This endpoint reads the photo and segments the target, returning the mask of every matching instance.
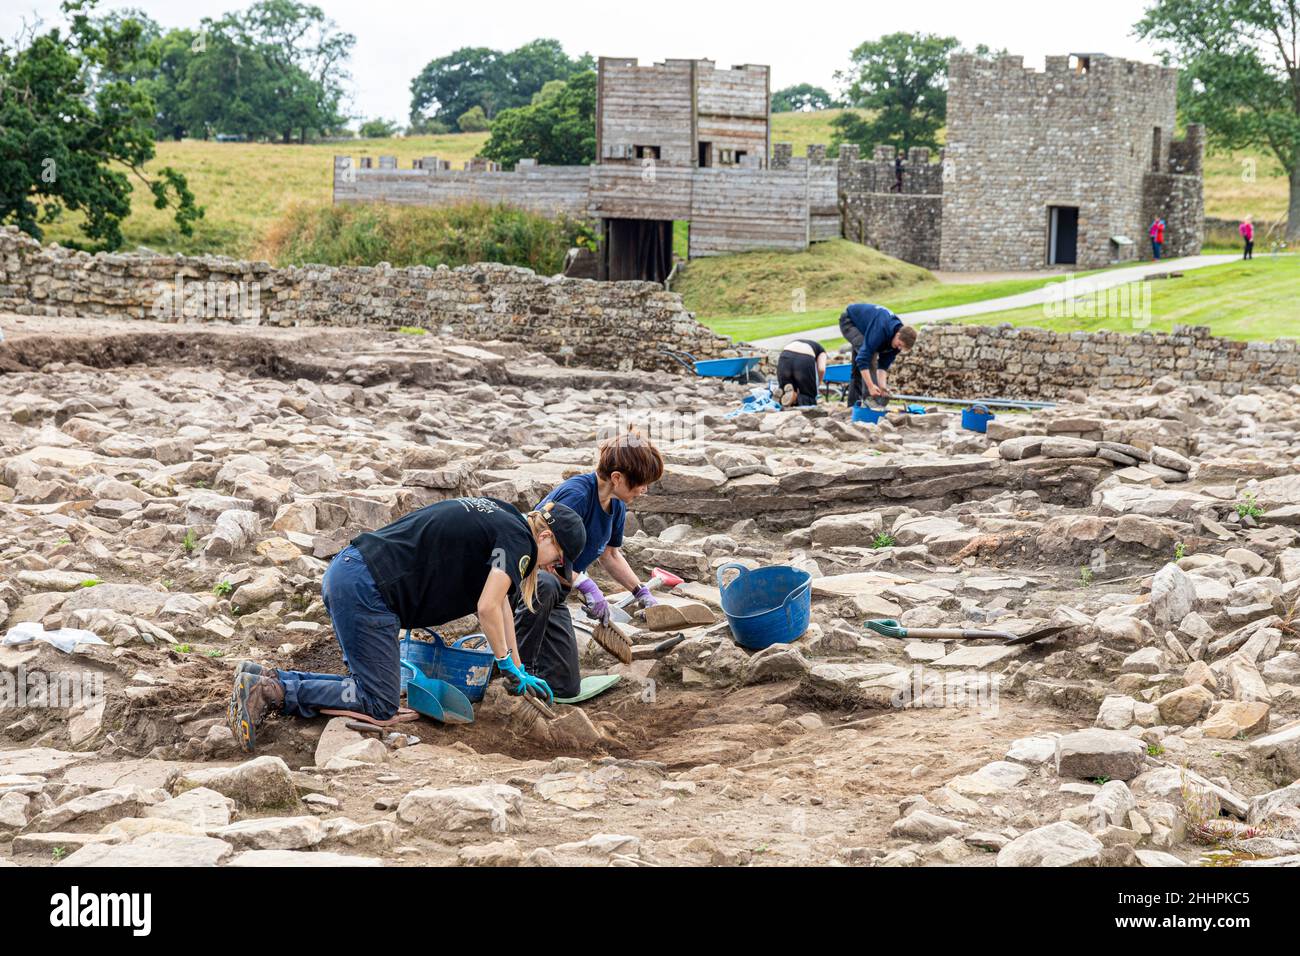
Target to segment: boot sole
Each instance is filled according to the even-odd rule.
[[[256,678],[250,674],[237,674],[229,701],[227,718],[228,724],[240,747],[246,753],[254,752],[256,744],[256,730],[247,707],[248,692]]]

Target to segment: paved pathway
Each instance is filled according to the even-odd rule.
[[[1072,294],[1078,296],[1115,287],[1155,274],[1172,271],[1187,271],[1240,260],[1240,254],[1218,254],[1189,257],[1151,262],[1138,266],[1126,266],[1087,276],[1072,278]],[[1024,293],[948,307],[900,314],[900,318],[911,326],[948,319],[960,318],[1044,304],[1060,294],[1058,281]],[[803,338],[823,340],[840,338],[842,334],[837,324],[762,339],[751,343],[760,348],[780,349],[793,340]]]

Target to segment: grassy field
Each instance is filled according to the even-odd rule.
[[[1174,325],[1208,326],[1217,335],[1233,339],[1265,341],[1281,337],[1300,337],[1300,322],[1296,317],[1296,290],[1300,288],[1300,255],[1264,256],[1248,262],[1237,262],[1195,270],[1179,278],[1150,281],[1150,322],[1137,310],[1130,309],[1130,316],[1083,316],[1079,315],[1052,317],[1043,305],[960,320],[966,324],[992,325],[1004,322],[1019,326],[1032,326],[1058,331],[1170,331]]]
[[[979,283],[944,283],[934,279],[929,272],[845,240],[816,244],[804,253],[746,253],[724,258],[699,259],[687,264],[673,287],[701,322],[718,332],[746,342],[836,324],[845,304],[856,301],[876,301],[900,313],[919,312],[1019,294],[1061,279],[1057,274]],[[794,290],[803,290],[803,309],[795,310]]]
[[[774,113],[771,117],[771,142],[791,142],[794,156],[806,156],[806,147],[810,144],[823,144],[829,147],[834,132],[831,124],[835,117],[845,112],[862,112],[836,109],[812,112],[794,112]]]
[[[293,207],[304,204],[331,205],[333,156],[396,155],[401,166],[409,167],[412,159],[429,155],[440,156],[458,166],[478,153],[488,134],[478,133],[301,145],[222,143],[193,140],[159,142],[153,168],[170,165],[186,175],[200,205],[207,210],[189,238],[180,235],[168,211],[153,209],[147,192],[137,185],[131,214],[123,225],[127,251],[139,244],[160,251],[192,254],[215,253],[239,257],[261,254],[264,240],[273,225]],[[66,216],[62,222],[46,229],[46,242],[79,238],[76,216]]]

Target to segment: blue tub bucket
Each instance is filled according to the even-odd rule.
[[[835,364],[826,366],[824,374],[823,381],[830,384],[848,384],[851,379],[851,364]]]
[[[449,683],[474,703],[483,699],[491,676],[494,657],[484,634],[468,635],[448,647],[438,635],[432,633],[433,641],[414,640],[409,629],[401,643],[401,657],[417,666],[426,676]],[[403,671],[401,683],[403,692],[407,689],[408,675]]]
[[[962,428],[979,433],[986,433],[988,422],[997,417],[985,407],[976,405],[962,410]]]
[[[800,637],[809,627],[811,606],[811,576],[808,572],[787,566],[773,566],[750,570],[738,563],[728,563],[718,569],[717,578],[723,612],[727,617],[736,643],[748,649],[759,650],[777,643],[789,643]],[[738,576],[729,584],[724,584],[724,574],[730,570],[738,571]]]
[[[877,423],[886,413],[881,410],[877,410],[864,405],[855,405],[852,409],[852,421],[856,422]]]

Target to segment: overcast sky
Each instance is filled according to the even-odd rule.
[[[957,36],[967,47],[982,43],[1024,56],[1026,65],[1041,69],[1048,53],[1095,52],[1154,61],[1154,50],[1131,34],[1146,4],[1143,0],[1088,0],[1072,3],[1045,3],[1040,0],[932,0],[845,3],[736,0],[440,0],[314,0],[330,18],[357,38],[351,65],[351,112],[402,120],[408,114],[410,81],[428,61],[467,45],[509,50],[538,37],[558,38],[568,53],[638,57],[643,64],[670,58],[711,58],[723,66],[747,63],[771,65],[773,90],[804,81],[834,89],[833,72],[845,66],[851,49],[859,43],[895,31],[936,33]],[[140,8],[166,27],[194,27],[204,16],[214,17],[249,4],[236,0],[100,0],[99,9]],[[6,0],[0,9],[0,37],[13,38],[26,18],[37,16],[50,25],[61,21],[58,0]]]

